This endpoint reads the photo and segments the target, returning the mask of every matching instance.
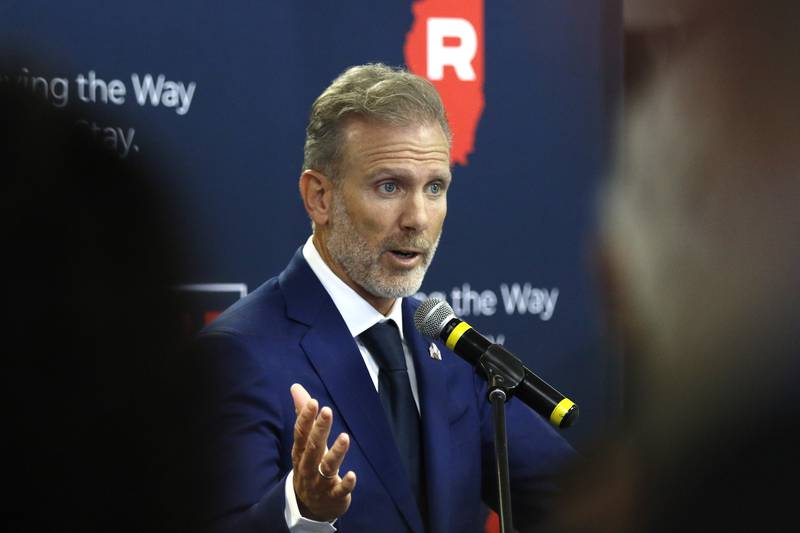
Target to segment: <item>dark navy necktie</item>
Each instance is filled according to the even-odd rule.
[[[425,505],[421,455],[421,435],[419,414],[412,393],[401,339],[397,327],[393,321],[385,321],[376,324],[358,336],[379,366],[379,395],[393,433],[394,438],[410,480],[412,489],[418,501],[424,520],[425,516]]]

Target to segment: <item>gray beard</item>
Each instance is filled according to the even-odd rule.
[[[327,246],[332,258],[338,263],[352,280],[370,294],[380,298],[399,298],[413,295],[419,290],[429,265],[435,254],[441,234],[437,236],[436,241],[432,243],[419,234],[406,236],[390,237],[379,244],[376,249],[370,249],[370,245],[357,230],[344,206],[343,199],[334,192],[331,223]],[[389,270],[380,263],[380,256],[384,251],[405,247],[425,250],[421,264],[409,270]]]

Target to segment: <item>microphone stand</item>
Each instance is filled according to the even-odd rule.
[[[511,503],[510,478],[508,459],[508,442],[507,438],[505,404],[510,398],[517,386],[521,383],[525,376],[524,367],[521,362],[508,352],[501,349],[497,344],[491,344],[480,358],[479,363],[486,375],[489,386],[488,400],[492,405],[494,424],[494,434],[495,454],[499,494],[499,507],[500,529],[501,533],[513,533],[513,527]]]

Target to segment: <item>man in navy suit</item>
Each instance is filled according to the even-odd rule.
[[[215,435],[211,458],[215,493],[213,509],[218,529],[227,531],[358,532],[464,532],[482,530],[482,500],[496,507],[497,495],[492,424],[485,383],[467,363],[441,345],[428,342],[413,327],[413,313],[420,302],[407,298],[417,292],[438,244],[447,208],[447,192],[451,184],[450,133],[441,100],[428,80],[378,63],[345,70],[314,102],[307,130],[303,171],[299,181],[300,193],[314,231],[283,272],[223,313],[198,339],[199,356],[211,370],[213,415],[208,419]],[[527,407],[512,398],[507,407],[514,518],[521,530],[539,519],[555,489],[554,477],[575,452],[568,443]],[[384,347],[370,336],[379,329],[397,341],[393,363],[387,363]]]

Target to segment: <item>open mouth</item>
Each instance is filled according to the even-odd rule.
[[[420,255],[419,252],[403,250],[391,250],[390,252],[395,256],[401,259],[407,260],[412,259]]]

